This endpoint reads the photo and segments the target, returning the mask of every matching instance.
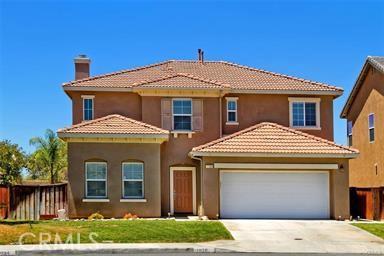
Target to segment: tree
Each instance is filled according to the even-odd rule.
[[[63,141],[59,139],[53,131],[47,128],[44,138],[40,137],[35,137],[30,140],[30,144],[36,146],[36,150],[30,157],[28,163],[28,168],[32,177],[49,177],[51,184],[58,182],[62,177],[66,169],[67,165],[66,149],[66,145]]]
[[[0,141],[0,184],[9,185],[13,184],[21,180],[21,173],[23,168],[25,167],[26,159],[25,155],[21,148],[16,144],[12,144],[9,140]]]

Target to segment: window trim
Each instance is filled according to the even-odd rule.
[[[107,162],[105,162],[99,161],[101,162],[95,161],[89,161],[85,162],[85,199],[108,199],[108,167]],[[87,165],[89,164],[104,164],[106,168],[105,167],[106,171],[105,179],[88,179],[87,174]],[[88,190],[87,185],[88,181],[105,181],[105,196],[88,196]]]
[[[238,97],[226,97],[226,115],[227,119],[226,121],[226,125],[238,125],[238,107],[237,100],[238,102]],[[230,111],[231,113],[235,113],[235,121],[230,121],[229,119],[229,115]],[[234,102],[235,104],[235,110],[229,110],[229,104],[230,102]]]
[[[144,163],[139,161],[126,161],[121,163],[121,171],[122,189],[122,194],[121,199],[124,201],[121,201],[121,202],[129,200],[145,200],[145,182]],[[142,179],[124,179],[124,164],[141,164],[142,166]],[[142,183],[142,195],[141,197],[131,196],[125,196],[124,189],[125,189],[124,184],[125,181],[141,181]]]
[[[193,120],[192,122],[193,116],[193,102],[192,98],[172,98],[171,106],[172,114],[172,131],[183,132],[189,132],[193,131]],[[176,130],[174,126],[174,116],[190,116],[191,118],[191,129],[189,130]],[[173,108],[174,101],[190,101],[191,103],[191,114],[174,114],[174,106]]]
[[[289,104],[289,120],[290,128],[308,130],[319,130],[321,129],[320,122],[320,105],[321,99],[319,98],[306,98],[290,97],[288,98]],[[293,123],[293,103],[304,103],[304,126],[294,126]],[[316,103],[316,125],[314,126],[306,126],[305,123],[305,103]]]
[[[374,143],[375,141],[375,114],[373,113],[369,113],[368,116],[368,139],[370,143]],[[373,125],[371,128],[369,121],[369,117],[372,116],[373,116]],[[373,130],[373,140],[371,140],[370,134],[370,130]]]
[[[95,96],[93,95],[81,95],[83,107],[82,105],[83,119],[83,121],[89,121],[94,119],[94,100]],[[90,120],[85,120],[85,100],[87,99],[91,99],[92,101],[92,116]]]

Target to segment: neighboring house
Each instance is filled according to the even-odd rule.
[[[342,94],[341,88],[222,61],[204,61],[200,52],[197,61],[171,60],[147,66],[96,76],[89,78],[90,60],[84,55],[75,59],[76,75],[77,80],[63,84],[63,89],[72,100],[73,126],[58,130],[59,137],[68,142],[69,213],[71,217],[83,217],[95,212],[111,217],[120,217],[129,211],[144,217],[154,217],[181,214],[196,214],[219,218],[349,218],[349,169],[348,160],[357,156],[357,150],[337,145],[333,141],[333,100]]]
[[[384,200],[383,191],[379,189],[384,187],[384,57],[373,57],[369,56],[366,61],[362,69],[342,111],[341,117],[347,119],[347,133],[349,145],[360,150],[360,156],[350,162],[350,186],[356,188],[361,195],[367,198],[362,198],[356,203],[360,209],[359,211],[365,218],[376,219],[384,218]]]

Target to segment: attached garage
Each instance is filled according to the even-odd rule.
[[[220,218],[286,218],[309,219],[326,219],[330,218],[329,181],[329,171],[239,171],[220,171]]]
[[[274,123],[261,123],[248,128],[192,149],[189,156],[201,159],[202,172],[201,195],[203,214],[211,218],[241,218],[296,219],[349,219],[349,183],[348,160],[359,155],[356,150],[336,144],[330,141]]]

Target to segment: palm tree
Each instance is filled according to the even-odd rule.
[[[30,144],[36,146],[37,148],[34,156],[40,158],[37,160],[41,163],[39,168],[49,173],[50,180],[52,184],[58,182],[59,172],[63,170],[66,166],[66,152],[65,148],[66,146],[64,142],[60,140],[52,130],[48,129],[47,128],[44,138],[41,137],[37,137],[30,139]]]

